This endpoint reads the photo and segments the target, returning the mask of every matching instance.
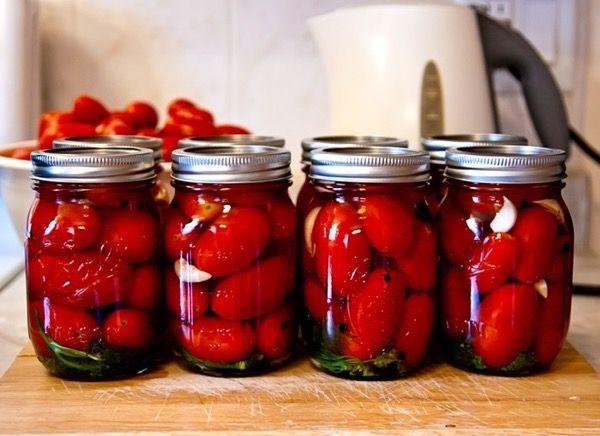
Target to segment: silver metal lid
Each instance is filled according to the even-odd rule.
[[[103,136],[68,137],[60,139],[54,140],[53,144],[53,148],[60,149],[86,147],[111,147],[118,146],[146,148],[152,150],[155,163],[159,163],[162,159],[162,139],[145,136],[123,135],[107,135]]]
[[[31,154],[31,161],[32,165],[31,176],[32,180],[69,183],[116,183],[140,181],[153,179],[155,175],[154,161],[151,149],[132,147],[112,146],[108,148],[96,147],[89,147],[58,149],[36,151]]]
[[[527,145],[529,141],[525,137],[516,135],[493,133],[482,133],[478,134],[467,134],[439,135],[428,137],[422,139],[422,146],[425,151],[429,152],[432,164],[445,165],[445,156],[446,150],[450,148],[477,145],[483,146],[496,145]]]
[[[323,136],[308,138],[302,140],[302,164],[310,164],[310,155],[313,150],[325,148],[340,147],[369,146],[383,146],[408,148],[408,141],[393,137],[375,136],[332,135],[334,136]]]
[[[178,148],[183,148],[193,146],[213,146],[218,145],[222,146],[229,145],[259,145],[283,148],[285,144],[285,140],[280,137],[245,134],[233,134],[231,135],[208,136],[200,137],[191,137],[180,140],[178,144]]]
[[[256,145],[235,145],[217,146],[213,145],[182,148],[175,150],[172,154],[172,179],[180,181],[198,183],[217,183],[221,184],[240,183],[257,183],[284,180],[291,178],[290,164],[291,156],[289,151],[275,147]]]
[[[353,146],[351,147],[333,147],[316,150],[311,153],[310,177],[319,180],[343,182],[372,183],[394,183],[417,182],[429,180],[429,157],[426,153],[399,147],[371,146]]]
[[[550,182],[560,180],[566,177],[565,170],[566,155],[564,151],[537,146],[519,145],[493,145],[491,146],[472,146],[453,148],[446,152],[446,168],[444,174],[450,178],[465,181],[483,183],[506,183],[513,184]]]

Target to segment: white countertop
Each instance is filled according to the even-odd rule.
[[[21,273],[4,288],[0,291],[0,375],[2,375],[10,365],[27,340],[25,297],[25,273]],[[596,371],[600,372],[600,296],[590,296],[576,295],[573,300],[571,323],[568,339],[571,343],[588,361],[594,367]]]

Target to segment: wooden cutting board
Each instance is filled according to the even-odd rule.
[[[317,372],[306,359],[301,359],[282,369],[266,376],[229,379],[209,377],[186,372],[173,362],[151,373],[124,381],[87,383],[64,381],[48,375],[35,357],[31,347],[27,345],[0,381],[0,432],[7,434],[32,433],[160,431],[181,432],[218,430],[227,432],[252,431],[324,431],[381,430],[395,433],[402,430],[452,431],[496,433],[501,429],[519,432],[600,433],[600,377],[571,346],[566,346],[551,372],[522,378],[495,377],[470,374],[444,364],[430,365],[411,378],[390,382],[359,382],[339,379]]]

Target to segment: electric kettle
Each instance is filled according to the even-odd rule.
[[[569,142],[568,120],[560,91],[550,71],[536,51],[522,35],[470,7],[450,4],[385,4],[342,9],[309,19],[309,25],[325,64],[330,96],[330,129],[333,134],[369,134],[404,137],[416,148],[422,137],[452,133],[498,132],[499,128],[491,77],[494,69],[507,68],[520,83],[532,121],[542,144],[549,147],[567,150]]]

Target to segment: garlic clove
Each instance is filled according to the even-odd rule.
[[[174,271],[181,281],[191,283],[197,283],[207,281],[213,276],[209,273],[201,270],[196,267],[188,262],[184,259],[180,259],[174,262]]]
[[[319,207],[314,208],[306,215],[304,227],[304,239],[306,248],[311,257],[313,257],[315,253],[315,249],[313,245],[312,236],[313,229],[316,218],[318,214],[321,209],[320,205]]]
[[[491,221],[490,226],[493,232],[498,233],[498,232],[503,233],[510,231],[514,225],[516,221],[517,217],[517,211],[515,205],[507,197],[503,196],[503,204],[499,211],[496,214],[493,220]]]
[[[548,296],[548,287],[547,282],[543,279],[541,279],[533,285],[536,290],[542,297],[547,298]]]
[[[545,199],[541,200],[534,201],[534,203],[539,205],[554,215],[560,223],[564,223],[565,219],[563,210],[560,205],[556,200],[552,199]]]

